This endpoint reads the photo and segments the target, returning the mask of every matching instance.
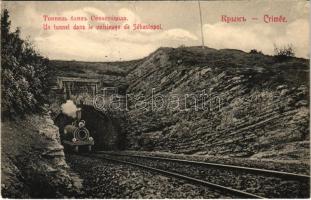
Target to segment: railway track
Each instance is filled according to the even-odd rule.
[[[177,159],[151,156],[133,155],[105,152],[95,152],[94,154],[89,156],[136,166],[141,168],[176,177],[198,184],[210,187],[232,194],[245,198],[305,198],[310,196],[310,176],[308,175],[291,173],[264,169],[246,167],[213,163]]]
[[[243,191],[231,188],[216,184],[206,181],[181,174],[160,169],[144,165],[118,159],[109,158],[101,155],[88,154],[84,154],[85,156],[89,156],[94,158],[107,160],[109,161],[116,162],[124,164],[126,164],[138,167],[144,169],[170,176],[188,181],[192,183],[196,184],[213,188],[222,192],[224,192],[227,194],[232,194],[238,197],[245,198],[250,198],[255,199],[253,198],[259,199],[261,199],[265,198],[263,197]]]

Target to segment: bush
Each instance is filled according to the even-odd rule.
[[[257,51],[256,49],[252,49],[252,51],[251,49],[249,53],[254,54],[263,54],[262,51]]]
[[[275,57],[278,61],[282,61],[287,60],[287,59],[295,56],[294,49],[292,45],[293,44],[291,44],[281,47],[276,47],[278,46],[274,45],[274,49]]]
[[[31,43],[20,38],[20,31],[18,28],[13,32],[10,31],[10,26],[9,13],[7,10],[3,10],[1,17],[1,93],[2,97],[1,102],[2,113],[4,116],[23,115],[27,113],[35,112],[40,110],[41,106],[45,101],[48,92],[48,88],[46,79],[48,74],[47,65],[48,60],[44,58],[35,51]]]

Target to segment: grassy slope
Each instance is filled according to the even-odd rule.
[[[99,77],[102,75],[123,76],[125,76],[130,67],[134,64],[133,63],[137,62],[136,60],[132,61],[116,62],[95,62],[73,61],[69,61],[54,60],[50,61],[50,67],[55,71],[56,75],[63,76],[71,76],[76,77],[74,76],[85,77]]]

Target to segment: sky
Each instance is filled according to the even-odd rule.
[[[75,1],[41,1],[28,2],[18,1],[2,2],[2,7],[9,10],[12,28],[20,27],[23,38],[28,39],[33,42],[38,51],[43,55],[51,59],[90,61],[106,61],[131,60],[145,57],[160,47],[199,46],[202,42],[200,19],[198,1],[134,1],[128,2],[106,1],[95,1],[91,2]],[[292,43],[297,57],[309,58],[309,1],[301,0],[277,0],[273,1],[263,0],[249,0],[247,1],[200,1],[202,14],[203,36],[205,45],[212,48],[221,49],[227,48],[238,49],[248,52],[252,49],[256,49],[270,55],[274,54],[274,45],[282,47]],[[148,24],[161,24],[163,30],[145,30],[141,31],[125,30],[114,31],[100,30],[86,30],[82,31],[70,30],[65,31],[43,30],[43,15],[68,17],[75,16],[126,16],[128,21],[119,23],[120,25],[137,23]],[[243,16],[247,18],[247,22],[237,23],[226,23],[221,21],[221,15],[232,16]],[[286,16],[287,23],[264,23],[263,15]],[[82,25],[100,25],[104,22],[78,22]],[[60,24],[63,22],[49,22],[50,26],[54,23]],[[76,22],[64,22],[73,26]],[[250,20],[256,16],[259,20]]]

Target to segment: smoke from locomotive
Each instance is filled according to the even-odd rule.
[[[67,100],[65,104],[64,102],[61,106],[61,109],[62,113],[70,117],[74,118],[78,117],[76,115],[78,110],[79,110],[72,100]]]

